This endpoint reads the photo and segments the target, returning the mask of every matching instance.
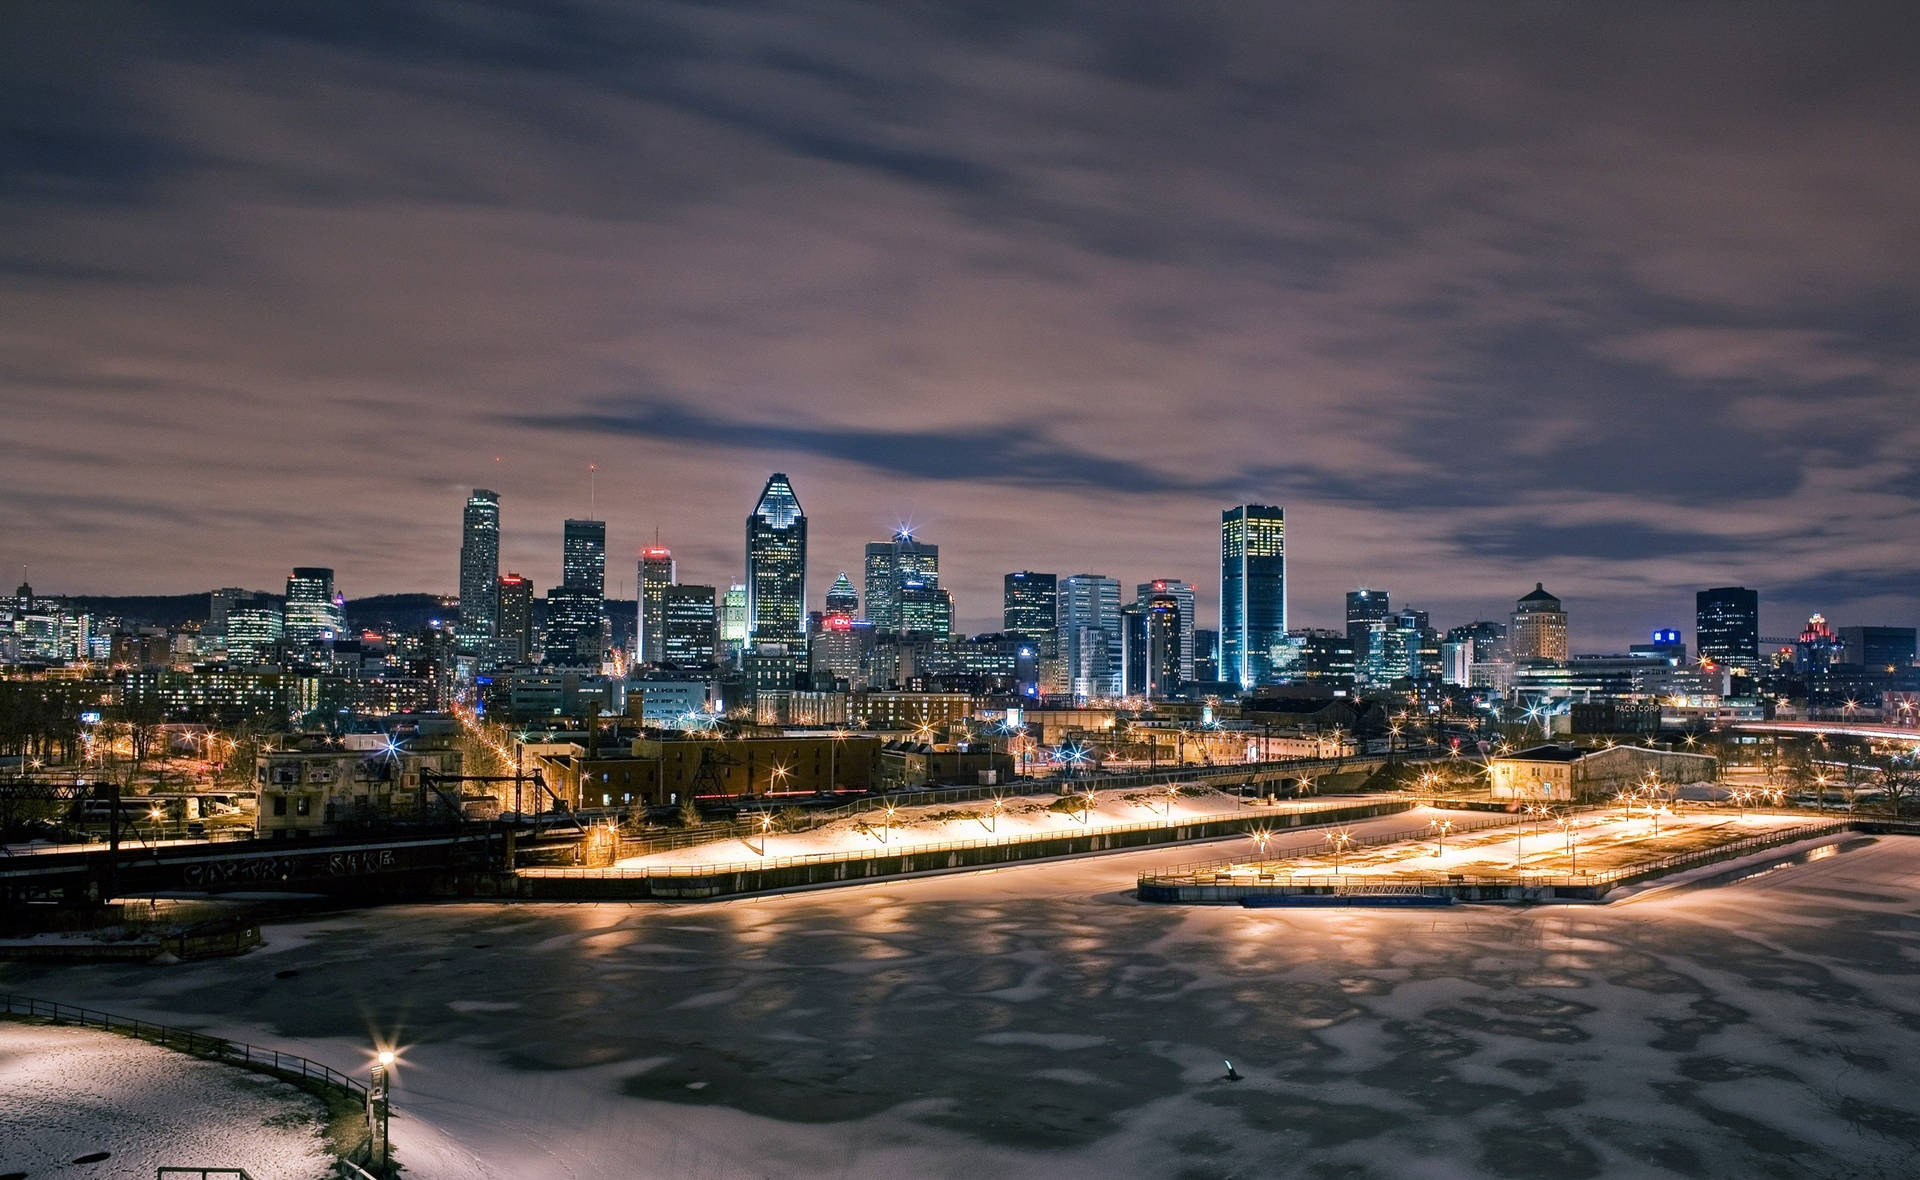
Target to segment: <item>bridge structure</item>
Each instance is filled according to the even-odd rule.
[[[1786,720],[1734,722],[1731,727],[1736,732],[1764,733],[1780,736],[1842,736],[1894,742],[1904,742],[1920,750],[1920,728],[1846,720]]]
[[[401,891],[407,877],[511,872],[518,852],[533,840],[550,849],[581,841],[586,832],[528,831],[524,825],[461,821],[456,811],[446,826],[303,839],[173,840],[130,842],[115,831],[108,843],[51,846],[0,853],[0,907],[50,900],[79,904],[161,893],[304,892],[370,896]],[[1446,750],[1425,748],[1383,754],[1242,764],[1191,765],[1133,774],[1089,774],[1023,784],[1033,791],[1107,789],[1184,782],[1265,790],[1302,785],[1335,773],[1371,772],[1387,765],[1445,758]],[[887,798],[877,796],[863,802],[882,806]]]

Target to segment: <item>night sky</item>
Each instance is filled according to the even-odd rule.
[[[1538,580],[1568,601],[1577,649],[1617,649],[1656,625],[1691,627],[1693,589],[1737,582],[1761,589],[1763,632],[1785,634],[1816,608],[1838,623],[1915,623],[1920,522],[1920,24],[1904,5],[1050,4],[255,4],[10,3],[0,47],[0,394],[5,410],[0,557],[46,593],[170,593],[233,584],[276,589],[292,564],[334,565],[347,595],[455,589],[460,507],[471,486],[503,494],[504,566],[556,584],[562,517],[589,511],[589,462],[610,536],[609,593],[631,592],[633,552],[660,531],[690,582],[738,580],[745,517],[770,470],[789,472],[812,523],[810,598],[900,522],[938,544],[963,627],[997,626],[1000,575],[1018,568],[1196,580],[1206,626],[1217,590],[1219,509],[1249,499],[1288,509],[1292,625],[1339,625],[1344,589],[1379,586],[1445,625],[1503,613]]]

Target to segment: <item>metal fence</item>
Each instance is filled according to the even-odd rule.
[[[1204,783],[1253,779],[1265,775],[1335,770],[1349,762],[1373,760],[1356,756],[1352,758],[1305,759],[1235,765],[1191,765],[1120,775],[1090,775],[1072,778],[1018,779],[999,786],[941,788],[872,795],[830,808],[808,808],[784,830],[790,833],[810,830],[889,806],[906,807],[986,799],[1059,795],[1063,787],[1075,790],[1125,790],[1193,781]],[[750,819],[704,824],[699,827],[621,839],[619,856],[623,859],[759,833],[759,825]],[[781,810],[778,797],[756,797],[764,810]]]
[[[1180,877],[1212,876],[1236,865],[1274,862],[1326,854],[1328,846],[1323,836],[1322,842],[1269,850],[1259,854],[1258,862],[1250,862],[1246,857],[1221,859],[1173,865],[1140,874],[1141,883]],[[1343,846],[1343,851],[1419,841],[1431,841],[1437,838],[1429,826],[1352,839]],[[1525,822],[1525,816],[1510,815],[1475,823],[1456,823],[1447,834],[1475,832],[1492,828],[1510,826]]]
[[[1241,811],[1086,828],[1079,832],[1067,830],[1019,838],[987,838],[893,847],[886,845],[849,852],[827,852],[713,864],[652,866],[633,868],[526,868],[522,874],[555,877],[630,879],[653,877],[698,877],[823,863],[864,861],[887,856],[921,856],[991,847],[1045,842],[1067,838],[1158,830],[1240,820],[1251,821],[1264,814]],[[1397,800],[1370,803],[1330,802],[1304,806],[1282,814],[1314,815],[1348,809],[1403,805]]]
[[[301,1056],[200,1033],[59,1003],[10,994],[0,994],[0,1014],[38,1018],[53,1024],[73,1024],[132,1036],[192,1055],[229,1062],[291,1078],[301,1078],[336,1091],[343,1097],[364,1104],[366,1097],[365,1084],[337,1070]]]
[[[1235,873],[1224,871],[1235,865],[1248,866],[1245,860],[1176,867],[1139,876],[1140,885],[1179,883],[1180,878],[1198,884],[1255,883],[1265,885],[1354,889],[1363,886],[1574,886],[1619,885],[1724,860],[1837,831],[1850,826],[1846,819],[1836,818],[1758,834],[1740,840],[1613,869],[1575,874],[1520,871],[1509,875],[1470,875],[1439,872],[1424,874],[1335,874],[1295,875],[1282,870],[1254,868]],[[1384,837],[1369,844],[1395,842]],[[1430,839],[1423,829],[1418,838]]]

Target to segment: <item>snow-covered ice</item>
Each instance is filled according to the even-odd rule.
[[[314,1180],[331,1172],[321,1133],[324,1108],[320,1102],[290,1084],[257,1073],[201,1060],[102,1030],[0,1021],[0,1172],[39,1176],[122,1177],[152,1176],[160,1165],[243,1168],[256,1180]],[[76,1160],[105,1151],[109,1157],[89,1165]]]
[[[708,904],[434,905],[363,911],[266,931],[303,940],[297,951],[175,967],[0,965],[0,986],[281,1046],[352,1070],[377,1034],[399,1040],[395,1145],[416,1180],[480,1177],[1228,1177],[1903,1177],[1920,1174],[1919,840],[1852,836],[1802,855],[1803,863],[1723,885],[1659,889],[1610,906],[1297,911],[1139,905],[1129,894],[1136,874],[1174,860],[1245,854],[1246,840]],[[1406,816],[1353,825],[1360,835],[1406,827]],[[1246,1080],[1221,1080],[1229,1057]]]

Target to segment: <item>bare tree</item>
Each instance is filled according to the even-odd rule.
[[[1897,760],[1891,760],[1880,771],[1878,783],[1890,806],[1892,817],[1896,821],[1900,819],[1903,799],[1920,792],[1920,772],[1917,772],[1911,760]]]

